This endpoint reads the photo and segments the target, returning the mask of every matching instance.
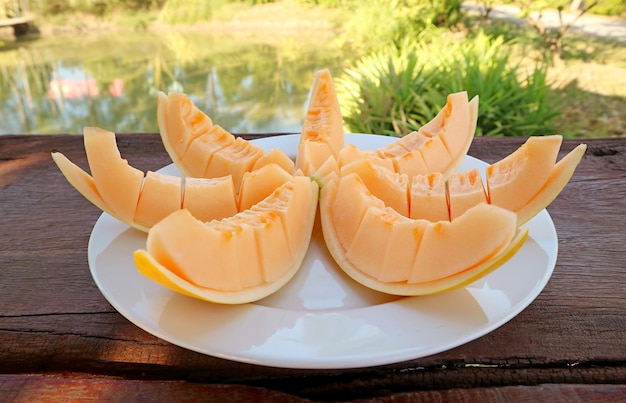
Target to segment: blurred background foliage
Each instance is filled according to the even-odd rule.
[[[470,96],[480,95],[478,135],[503,136],[520,136],[548,134],[558,131],[567,136],[599,136],[615,134],[610,123],[591,128],[584,114],[570,113],[569,109],[584,109],[589,95],[577,87],[577,79],[556,77],[551,72],[563,67],[555,64],[602,59],[606,63],[619,63],[624,54],[623,46],[610,41],[592,41],[572,32],[564,39],[557,54],[536,31],[513,24],[489,20],[487,15],[469,16],[460,0],[110,0],[29,0],[34,12],[58,21],[83,13],[130,26],[135,29],[144,29],[153,23],[173,26],[233,20],[240,12],[268,3],[282,4],[309,10],[324,10],[334,34],[323,40],[333,43],[342,55],[341,71],[334,71],[348,131],[402,136],[417,128],[432,118],[450,92],[466,90]],[[520,8],[520,18],[533,12],[558,9],[573,13],[583,9],[586,13],[626,16],[626,3],[622,0],[601,0],[587,10],[582,2],[559,0],[503,0],[472,2],[486,11],[496,4],[511,4]],[[190,58],[202,50],[176,47],[179,59]],[[610,108],[621,110],[626,102],[621,94],[617,94]],[[269,75],[276,64],[271,59],[267,67]]]

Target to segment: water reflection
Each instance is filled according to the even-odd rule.
[[[285,131],[298,132],[301,124],[304,106],[314,71],[327,66],[336,72],[340,71],[339,51],[299,37],[286,37],[266,42],[255,42],[250,39],[211,34],[170,32],[162,35],[144,32],[125,32],[94,37],[77,36],[49,38],[13,44],[0,49],[0,134],[17,133],[81,133],[84,126],[98,126],[117,132],[154,132],[158,130],[156,119],[156,91],[184,91],[204,111],[222,126],[235,133]]]

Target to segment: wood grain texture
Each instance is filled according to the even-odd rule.
[[[87,245],[91,229],[101,213],[66,182],[50,158],[50,151],[60,151],[85,169],[87,165],[81,136],[48,136],[0,136],[0,374],[0,395],[28,396],[28,390],[53,390],[69,378],[78,396],[91,386],[99,390],[121,390],[129,387],[148,396],[174,396],[183,386],[195,397],[207,392],[245,397],[247,393],[267,393],[268,399],[350,400],[376,396],[433,400],[452,397],[470,401],[475,397],[521,400],[539,395],[572,397],[568,401],[584,401],[593,396],[626,398],[626,253],[626,139],[588,140],[589,149],[568,186],[548,209],[559,234],[559,252],[555,273],[545,289],[529,307],[504,326],[466,345],[432,356],[380,367],[344,370],[291,370],[238,363],[198,354],[167,343],[139,329],[115,311],[98,290],[91,277],[87,263]],[[120,134],[117,139],[122,155],[140,170],[154,170],[171,163],[157,134]],[[517,138],[476,138],[469,154],[492,163],[514,151],[525,140]],[[578,141],[566,140],[561,155],[578,145]]]

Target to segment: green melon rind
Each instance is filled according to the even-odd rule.
[[[417,296],[433,294],[451,290],[471,283],[485,276],[500,267],[516,254],[523,245],[528,236],[528,229],[520,230],[506,247],[498,254],[488,261],[455,274],[438,280],[419,283],[394,282],[392,283],[382,282],[364,273],[356,267],[348,260],[339,240],[333,225],[330,210],[334,193],[338,184],[333,180],[321,189],[320,204],[320,216],[324,240],[331,255],[341,270],[357,282],[371,289],[388,294],[403,296]]]

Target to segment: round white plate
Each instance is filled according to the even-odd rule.
[[[94,226],[88,248],[88,257],[92,276],[105,298],[130,321],[151,334],[179,346],[208,355],[238,361],[269,366],[292,368],[350,368],[380,365],[424,357],[456,347],[487,334],[516,316],[536,298],[548,281],[553,271],[557,255],[557,235],[551,218],[545,210],[528,223],[529,237],[523,247],[510,261],[488,276],[465,287],[436,295],[421,297],[395,297],[369,290],[351,280],[336,265],[327,251],[319,229],[315,230],[310,248],[301,269],[291,282],[271,296],[255,303],[232,306],[208,303],[175,293],[149,280],[138,273],[133,262],[133,251],[145,247],[146,235],[119,222],[107,214],[102,214]],[[294,157],[298,141],[297,134],[260,139],[253,142],[265,149],[279,148]],[[364,149],[375,149],[396,139],[388,137],[348,133],[345,140]],[[487,164],[467,156],[459,170],[465,170],[477,167],[483,170]],[[175,166],[171,165],[160,171],[169,174],[178,174]]]

